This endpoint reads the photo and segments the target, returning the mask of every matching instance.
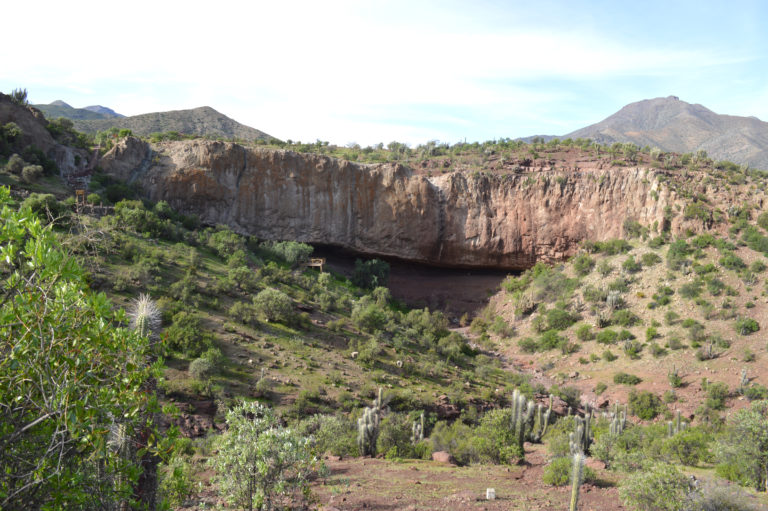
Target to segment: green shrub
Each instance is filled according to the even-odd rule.
[[[634,260],[634,256],[629,256],[622,264],[622,269],[630,273],[635,273],[641,270],[642,268],[641,264]]]
[[[548,330],[540,336],[538,346],[541,351],[545,351],[553,349],[560,347],[563,343],[567,343],[567,338],[559,335],[557,330]]]
[[[306,244],[294,241],[274,241],[270,242],[264,242],[259,245],[258,250],[268,258],[281,260],[293,267],[308,260],[314,249],[311,245]]]
[[[595,265],[594,260],[586,254],[580,254],[573,259],[573,266],[576,273],[580,276],[586,276],[591,272]]]
[[[547,311],[546,314],[548,329],[551,330],[564,330],[568,328],[572,325],[579,319],[579,317],[559,308],[555,308]]]
[[[197,314],[191,313],[184,311],[180,311],[173,316],[172,323],[166,330],[167,341],[170,348],[179,351],[188,356],[197,357],[206,349],[211,345],[211,338],[210,334],[202,330],[200,318]]]
[[[542,476],[542,480],[546,484],[554,486],[564,486],[569,484],[571,480],[571,473],[573,462],[570,457],[555,457],[549,464],[545,466]],[[596,480],[596,475],[593,469],[589,467],[584,467],[584,482],[592,482]]]
[[[617,359],[618,357],[609,350],[605,350],[602,355],[602,357],[605,361],[610,362],[611,362]]]
[[[706,406],[714,410],[722,410],[725,405],[725,401],[730,393],[728,386],[722,382],[715,382],[711,383],[708,383],[706,387],[707,394],[707,398],[705,402]]]
[[[232,408],[226,415],[228,429],[219,440],[217,453],[209,462],[216,472],[219,492],[238,507],[246,509],[260,508],[277,509],[296,503],[294,499],[301,499],[309,494],[309,478],[317,466],[317,461],[312,455],[309,440],[282,426],[272,410],[257,403],[245,403]]]
[[[576,336],[580,341],[584,342],[592,340],[594,337],[591,326],[587,324],[580,324],[576,329]]]
[[[473,442],[474,434],[472,428],[458,419],[452,423],[441,421],[436,424],[429,438],[432,444],[432,451],[445,451],[450,453],[459,464],[465,465],[470,463],[479,461],[479,458],[474,447]]]
[[[525,353],[533,353],[538,351],[538,342],[530,338],[525,338],[519,339],[518,344],[521,350]]]
[[[649,267],[659,263],[663,259],[655,253],[651,252],[647,252],[641,256],[641,262],[643,266]]]
[[[624,327],[630,327],[636,325],[640,321],[639,317],[627,309],[614,311],[611,317],[611,322],[612,324]]]
[[[597,333],[596,337],[596,341],[601,344],[614,344],[617,342],[618,334],[616,331],[610,329],[606,329]]]
[[[741,258],[732,253],[728,253],[719,260],[719,264],[725,268],[733,270],[738,270],[742,269],[746,267],[746,265]]]
[[[370,289],[381,286],[386,286],[389,278],[390,269],[389,264],[384,261],[376,259],[369,260],[364,262],[359,259],[355,261],[355,265],[352,282],[359,287]]]
[[[208,380],[216,371],[215,365],[208,359],[200,357],[192,361],[189,366],[189,372],[195,379],[203,381]]]
[[[173,456],[167,465],[160,465],[159,470],[159,477],[158,492],[162,500],[170,506],[177,507],[183,506],[193,491],[194,485],[194,481],[192,475],[192,467],[186,462],[182,456]]]
[[[737,333],[741,335],[748,335],[755,332],[759,331],[760,328],[758,323],[754,319],[748,318],[743,317],[738,319],[735,323],[734,327]]]
[[[381,422],[379,435],[377,441],[376,452],[383,453],[391,458],[411,458],[415,457],[415,453],[414,446],[411,441],[413,420],[410,419],[408,414],[402,413],[392,413],[386,416]]]
[[[698,297],[701,293],[703,283],[699,280],[698,280],[682,285],[679,292],[682,297],[689,299],[693,299]]]
[[[259,292],[253,299],[253,305],[256,311],[261,317],[267,321],[286,323],[290,322],[293,318],[293,311],[292,302],[289,296],[279,290],[271,288],[267,288]]]
[[[37,181],[43,174],[43,167],[39,165],[28,165],[24,166],[21,172],[22,179],[27,183],[33,183]]]
[[[630,413],[644,420],[651,420],[661,413],[665,408],[660,398],[651,392],[645,391],[636,392],[635,390],[632,390],[629,395],[628,401]]]
[[[614,383],[618,384],[631,385],[636,385],[642,382],[642,379],[634,375],[623,372],[619,372],[614,375],[613,379]]]
[[[636,472],[622,481],[619,492],[621,498],[624,504],[634,509],[646,511],[688,511],[689,496],[692,490],[687,476],[681,473],[673,465],[661,464],[648,469]]]
[[[317,414],[302,420],[299,426],[299,432],[306,437],[313,436],[315,443],[315,447],[318,453],[330,453],[336,456],[358,456],[357,437],[357,424],[355,420],[344,415],[321,415]]]
[[[365,331],[372,333],[378,330],[383,330],[386,324],[389,320],[389,315],[386,309],[382,307],[370,300],[363,298],[356,303],[352,311],[351,319],[358,327]]]
[[[671,437],[665,439],[662,444],[661,450],[661,454],[677,463],[690,466],[695,466],[704,461],[707,461],[710,456],[708,446],[712,440],[711,436],[698,427],[693,427],[677,433]]]
[[[474,433],[472,444],[479,461],[483,463],[508,464],[517,462],[524,457],[524,453],[519,451],[514,434],[514,430],[510,427],[511,421],[511,409],[494,409],[485,413]]]

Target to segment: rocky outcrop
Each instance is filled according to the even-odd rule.
[[[654,172],[633,167],[572,173],[540,172],[504,175],[449,173],[434,177],[421,176],[398,164],[363,165],[312,154],[247,148],[231,143],[197,140],[158,144],[147,167],[128,176],[124,162],[146,161],[148,147],[142,143],[121,141],[102,161],[102,168],[123,178],[136,178],[152,200],[165,200],[180,211],[197,214],[205,224],[227,224],[237,231],[266,239],[285,239],[344,247],[364,254],[387,256],[437,265],[515,269],[528,268],[537,261],[557,261],[575,253],[582,239],[602,240],[621,236],[625,219],[630,218],[649,226],[664,223],[664,207],[675,201],[674,193],[664,186]]]
[[[66,180],[71,176],[77,176],[86,170],[90,156],[87,151],[61,144],[55,140],[46,127],[48,123],[42,112],[35,108],[16,104],[11,100],[10,96],[0,93],[0,126],[9,123],[14,123],[20,128],[21,132],[19,139],[15,141],[15,145],[21,148],[32,146],[40,150],[57,164],[62,177]]]

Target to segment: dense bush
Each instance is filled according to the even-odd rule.
[[[634,375],[623,372],[619,372],[614,375],[613,379],[614,383],[618,384],[631,385],[636,385],[642,382],[642,379]]]
[[[748,335],[752,333],[757,332],[760,328],[758,323],[754,319],[748,318],[739,318],[735,323],[734,327],[737,333],[741,335]]]
[[[309,492],[309,476],[316,470],[318,462],[312,455],[309,440],[282,426],[272,410],[257,403],[244,403],[233,408],[226,414],[227,430],[219,439],[217,453],[209,462],[217,474],[216,479],[220,493],[232,503],[241,508],[250,509],[278,509],[305,499]]]
[[[368,260],[364,262],[358,259],[356,259],[352,281],[356,286],[369,289],[381,286],[386,286],[388,282],[390,269],[389,264],[384,261],[377,259]]]
[[[192,361],[189,366],[189,372],[195,379],[203,381],[207,380],[216,373],[216,368],[212,361],[206,358],[201,357]]]
[[[637,392],[634,390],[629,393],[628,401],[630,413],[644,420],[651,420],[661,413],[665,408],[660,398],[651,392],[645,391]]]
[[[283,241],[279,242],[264,242],[259,245],[259,251],[269,258],[282,260],[291,266],[295,266],[308,260],[314,249],[311,245],[293,241]]]
[[[555,457],[544,469],[542,479],[545,484],[556,486],[564,486],[570,484],[573,462],[571,457]],[[594,470],[589,467],[584,467],[584,482],[590,482],[595,481],[596,477]]]
[[[546,311],[547,325],[548,329],[561,330],[565,330],[575,323],[579,318],[578,316],[560,308],[554,308]]]
[[[259,292],[253,299],[253,305],[257,313],[261,317],[267,321],[286,323],[290,322],[294,318],[292,302],[290,297],[281,291],[272,288],[268,288]]]
[[[593,259],[586,254],[580,254],[572,260],[573,267],[576,273],[580,276],[586,276],[591,272],[595,265],[594,259]]]
[[[210,335],[202,329],[200,318],[197,314],[184,311],[180,311],[173,316],[172,323],[166,330],[166,336],[168,344],[170,348],[181,352],[188,356],[198,357],[203,351],[209,347],[211,342]]]
[[[317,414],[303,420],[299,426],[299,432],[304,436],[313,438],[316,451],[321,454],[329,453],[338,456],[359,456],[357,441],[357,425],[355,420],[344,415],[321,415]]]
[[[645,511],[690,511],[689,505],[690,501],[689,496],[692,490],[688,477],[681,473],[673,466],[665,464],[655,466],[648,470],[639,471],[623,480],[620,487],[620,495],[623,502],[628,506]]]

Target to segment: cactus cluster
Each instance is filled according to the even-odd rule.
[[[379,387],[378,397],[373,402],[372,406],[365,408],[362,416],[358,420],[358,436],[357,440],[360,453],[361,456],[375,456],[376,452],[376,445],[379,433],[382,407],[382,389]]]
[[[585,457],[583,453],[577,453],[579,452],[573,454],[572,458],[573,460],[571,477],[572,487],[569,507],[569,511],[577,511],[578,507],[579,490],[584,478],[584,467]]]
[[[512,411],[511,424],[520,452],[524,452],[523,448],[525,441],[536,443],[540,442],[546,432],[551,417],[553,396],[549,396],[549,405],[545,412],[542,404],[535,404],[533,400],[529,400],[516,388],[513,393],[511,411]]]
[[[688,423],[681,420],[681,413],[677,409],[675,421],[668,421],[667,425],[668,429],[668,436],[670,437],[674,436],[679,433],[686,430],[688,426]]]
[[[592,443],[592,432],[591,428],[592,422],[592,408],[588,404],[586,410],[584,417],[575,416],[575,430],[569,434],[569,445],[571,454],[574,455],[578,453],[584,454],[589,452],[589,449]]]
[[[626,410],[619,410],[618,403],[614,403],[614,411],[610,413],[609,417],[611,421],[609,427],[609,431],[612,436],[617,436],[621,434],[624,430],[626,426]]]
[[[422,410],[419,421],[414,421],[412,426],[412,430],[411,441],[413,445],[420,443],[424,438],[424,413]]]

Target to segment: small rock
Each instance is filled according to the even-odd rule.
[[[455,460],[451,454],[445,451],[437,451],[432,453],[432,460],[441,463],[452,464],[456,464]]]

